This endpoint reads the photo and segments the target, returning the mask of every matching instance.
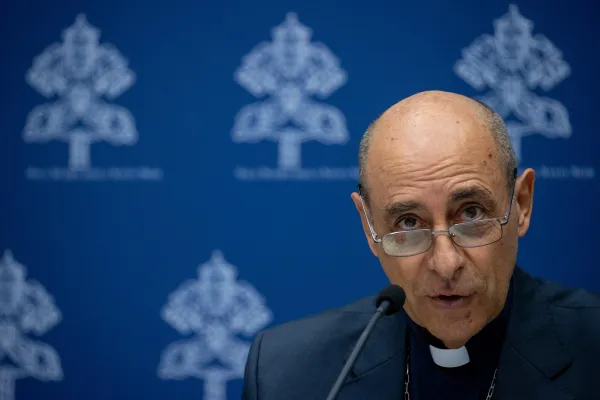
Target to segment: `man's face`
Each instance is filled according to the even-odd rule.
[[[510,204],[511,188],[507,187],[506,170],[499,161],[495,143],[483,124],[468,112],[446,107],[431,113],[419,112],[402,118],[390,117],[391,123],[382,118],[371,145],[367,170],[369,201],[368,213],[378,237],[394,231],[421,229],[444,230],[454,224],[487,218],[503,218]],[[451,348],[460,347],[499,314],[505,302],[510,279],[515,265],[518,239],[528,229],[533,185],[533,172],[529,170],[518,180],[515,190],[515,200],[508,223],[502,227],[502,238],[494,243],[476,248],[463,248],[454,244],[447,233],[436,235],[430,249],[424,253],[407,257],[393,257],[386,254],[381,245],[372,240],[364,215],[360,199],[355,192],[353,198],[363,221],[363,226],[373,252],[379,259],[384,271],[391,283],[401,286],[406,292],[405,309],[410,317]],[[461,297],[439,297],[448,295]]]

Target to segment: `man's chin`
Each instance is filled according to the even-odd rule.
[[[425,328],[433,335],[441,340],[447,339],[451,341],[461,340],[461,338],[469,338],[481,329],[486,323],[476,311],[476,300],[472,297],[457,299],[442,300],[426,297],[424,302],[419,303],[417,308],[410,311],[409,315],[417,317],[412,320],[419,325]]]
[[[444,342],[448,346],[447,342],[454,343],[466,342],[484,327],[486,323],[485,318],[483,318],[470,307],[460,307],[449,309],[431,307],[427,307],[426,319],[421,320],[423,326],[433,335]],[[455,347],[463,346],[461,345]]]
[[[446,318],[438,320],[431,324],[431,329],[426,327],[429,332],[444,343],[449,348],[459,348],[465,344],[476,334],[480,331],[484,324],[467,317],[458,319],[450,318]]]

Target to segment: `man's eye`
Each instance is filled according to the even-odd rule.
[[[413,216],[406,216],[408,217],[404,217],[398,221],[398,227],[402,230],[410,230],[417,229],[418,227],[419,222],[417,218]]]
[[[460,217],[461,220],[467,220],[465,221],[481,219],[484,214],[484,210],[480,207],[476,206],[470,206],[466,208],[465,208],[462,213]]]

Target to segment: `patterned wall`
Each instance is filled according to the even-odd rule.
[[[443,0],[413,2],[321,1],[195,2],[188,0],[137,2],[86,1],[41,2],[7,2],[0,17],[0,38],[3,50],[0,133],[2,194],[0,247],[0,400],[55,399],[186,399],[223,400],[240,398],[244,365],[252,338],[262,329],[376,293],[387,282],[366,242],[349,194],[356,188],[358,143],[369,122],[397,100],[423,90],[442,89],[477,97],[496,109],[507,121],[521,168],[532,167],[538,171],[532,229],[520,243],[519,264],[534,274],[600,292],[600,273],[595,267],[598,217],[597,96],[599,89],[597,6],[582,0],[568,2]]]

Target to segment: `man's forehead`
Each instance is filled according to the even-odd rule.
[[[416,107],[404,107],[384,113],[373,127],[371,146],[365,167],[367,177],[371,176],[375,179],[387,181],[388,175],[405,175],[404,180],[421,179],[419,172],[429,175],[434,172],[443,175],[439,170],[458,166],[464,169],[492,173],[500,167],[496,146],[485,122],[473,111],[463,111],[464,105],[455,106],[444,103],[440,106]],[[414,109],[412,113],[407,112]]]
[[[462,200],[467,197],[494,197],[505,187],[498,176],[491,176],[474,170],[468,173],[459,173],[442,177],[435,177],[431,179],[427,176],[413,179],[393,176],[372,176],[369,192],[370,197],[378,199],[380,206],[398,201],[413,201],[421,203],[427,203],[432,201],[443,202],[453,202]]]
[[[465,140],[454,142],[440,139],[437,143],[435,140],[419,142],[404,141],[400,142],[392,141],[372,147],[372,152],[367,160],[366,171],[367,180],[376,185],[376,181],[385,186],[394,185],[410,186],[422,182],[440,182],[451,181],[457,177],[475,176],[486,181],[494,181],[503,175],[503,169],[494,144],[490,141],[474,140],[470,142]]]
[[[410,201],[422,203],[448,203],[457,201],[467,197],[464,193],[481,198],[490,197],[499,192],[505,187],[504,170],[498,167],[496,161],[480,150],[475,149],[468,153],[464,153],[453,150],[446,153],[442,151],[437,154],[430,152],[410,154],[404,153],[404,156],[396,156],[393,151],[387,151],[371,163],[367,171],[366,178],[368,185],[368,196],[380,207],[399,201]]]
[[[448,191],[442,192],[438,192],[432,191],[425,193],[407,191],[403,193],[397,193],[396,195],[385,198],[382,204],[383,211],[393,212],[400,208],[423,209],[428,209],[433,204],[447,205],[449,206],[469,200],[476,200],[482,203],[489,208],[493,208],[496,202],[497,196],[493,190],[477,182],[470,182],[463,185],[460,185]]]

